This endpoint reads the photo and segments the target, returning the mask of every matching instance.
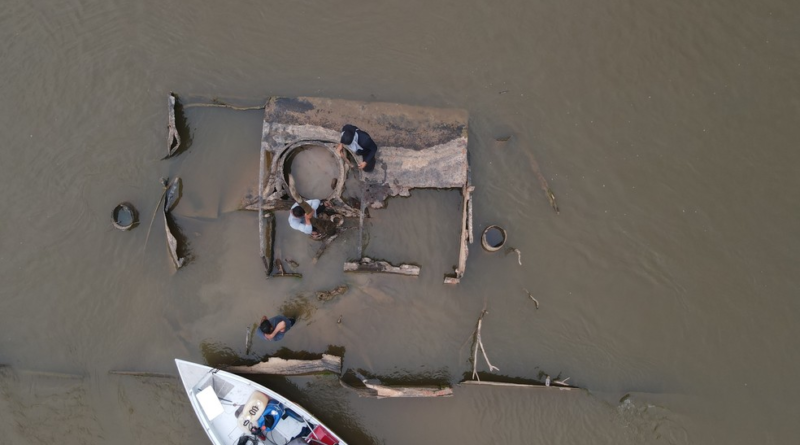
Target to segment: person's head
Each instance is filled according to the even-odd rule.
[[[269,320],[266,319],[261,322],[259,329],[262,333],[266,334],[270,334],[274,331],[274,326],[271,324]]]
[[[350,145],[353,141],[355,137],[355,131],[351,130],[349,131],[343,131],[341,135],[340,142],[345,145]]]
[[[301,207],[303,206],[298,205],[298,206],[292,208],[291,211],[292,215],[298,218],[303,218],[305,215],[305,210]]]

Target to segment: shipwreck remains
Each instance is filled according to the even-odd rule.
[[[330,151],[338,165],[338,178],[334,178],[330,194],[325,198],[336,212],[344,217],[358,220],[360,232],[369,208],[383,208],[390,197],[410,195],[410,190],[417,188],[456,189],[462,192],[462,215],[459,256],[455,271],[445,276],[444,283],[459,283],[465,272],[469,243],[473,242],[472,227],[472,191],[467,146],[468,115],[465,110],[428,108],[388,103],[373,103],[332,99],[303,97],[295,98],[272,97],[264,107],[258,191],[244,198],[243,209],[259,211],[260,251],[267,275],[271,277],[274,265],[273,250],[275,227],[272,211],[288,211],[295,202],[304,202],[308,197],[300,196],[295,189],[291,172],[291,164],[296,154],[310,147],[322,147]],[[355,168],[355,158],[345,149],[345,157],[338,156],[335,149],[340,137],[341,128],[349,122],[368,131],[379,147],[376,168],[369,173]],[[346,271],[388,272],[416,276],[420,267],[412,265],[377,267],[363,256],[363,235],[359,243],[359,258],[344,265]],[[344,201],[342,194],[348,174],[356,175],[362,186],[360,202]]]
[[[341,357],[323,353],[321,359],[315,360],[310,360],[284,359],[276,357],[270,357],[265,361],[257,363],[251,366],[231,366],[226,368],[227,371],[240,374],[259,374],[282,375],[304,375],[322,373],[330,373],[341,374],[342,370],[342,359]]]

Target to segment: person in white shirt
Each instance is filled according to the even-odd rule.
[[[311,220],[317,216],[317,211],[321,204],[320,199],[312,199],[304,202],[307,206],[296,203],[291,207],[288,220],[291,227],[308,235],[314,235],[314,231]]]

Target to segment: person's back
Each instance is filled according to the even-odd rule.
[[[358,168],[366,172],[373,172],[376,162],[377,145],[368,133],[350,124],[346,124],[342,129],[340,141],[336,148],[337,151],[341,156],[343,147],[345,147],[355,155],[362,155],[362,162],[358,164]]]

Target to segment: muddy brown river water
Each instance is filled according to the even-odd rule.
[[[0,12],[0,209],[0,364],[0,444],[167,444],[208,443],[177,379],[109,376],[110,369],[176,374],[174,357],[217,364],[289,350],[322,352],[331,345],[345,348],[344,366],[401,381],[411,376],[456,384],[470,371],[468,339],[485,304],[482,340],[499,375],[537,379],[541,372],[565,377],[586,391],[523,390],[457,386],[451,399],[360,400],[330,377],[262,378],[258,380],[299,402],[353,444],[794,444],[800,436],[800,325],[800,223],[800,2],[787,0],[745,1],[383,1],[245,0],[240,2],[4,0]],[[469,146],[473,177],[476,234],[493,223],[509,231],[506,245],[520,250],[522,267],[514,254],[484,252],[475,242],[461,285],[441,284],[457,259],[460,193],[421,189],[371,214],[367,255],[422,265],[419,278],[342,274],[342,261],[357,256],[355,239],[346,237],[313,266],[316,243],[289,229],[285,214],[278,213],[279,256],[297,261],[304,279],[265,280],[259,258],[256,215],[237,211],[243,191],[257,183],[261,112],[187,108],[192,147],[175,159],[164,161],[168,92],[186,95],[236,97],[251,105],[272,95],[328,97],[467,109],[470,114]],[[182,176],[185,193],[174,214],[189,244],[190,262],[176,274],[172,271],[158,219],[145,246],[149,218],[161,193],[161,176]],[[285,310],[296,312],[301,319],[280,344],[257,340],[245,358],[245,329],[262,316]],[[111,209],[124,200],[137,205],[142,223],[129,233],[111,227]],[[558,198],[560,214],[553,213],[534,173],[539,168]],[[349,293],[323,304],[312,293],[344,284]],[[328,179],[306,186],[324,189]],[[537,311],[525,288],[541,303]]]

